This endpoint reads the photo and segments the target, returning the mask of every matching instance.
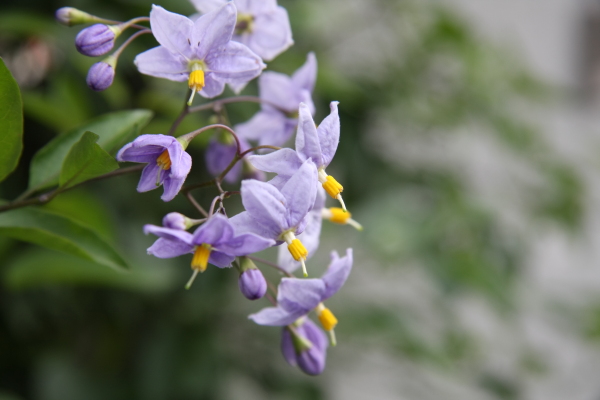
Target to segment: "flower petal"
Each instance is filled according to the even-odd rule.
[[[163,183],[164,191],[161,199],[166,202],[170,201],[178,194],[181,189],[186,178],[186,176],[180,177],[172,176],[174,175],[170,174],[164,178],[162,182]]]
[[[141,193],[149,191],[155,189],[160,186],[164,179],[166,175],[166,171],[159,167],[156,162],[150,162],[142,171],[141,175],[140,180],[137,187],[137,191]]]
[[[307,90],[310,94],[314,91],[317,75],[317,62],[315,54],[311,52],[307,54],[307,59],[304,65],[297,70],[291,77],[293,83],[296,87]]]
[[[288,312],[279,307],[269,307],[263,309],[257,313],[249,315],[248,319],[252,319],[256,323],[260,325],[273,326],[283,326],[288,325],[292,323],[301,316],[305,314],[301,311],[292,312]]]
[[[278,7],[270,12],[265,12],[255,15],[253,26],[253,30],[248,36],[246,45],[265,60],[270,61],[287,49],[293,44],[292,34],[288,15],[286,10],[282,7]]]
[[[287,229],[298,226],[300,222],[312,208],[315,202],[318,182],[317,173],[317,169],[312,161],[307,160],[281,189],[281,194],[286,198],[286,220],[288,225]]]
[[[308,279],[286,278],[282,278],[278,288],[277,302],[278,306],[290,313],[296,313],[303,309],[305,314],[312,310],[321,302],[326,289],[324,281],[320,279]]]
[[[217,140],[211,140],[208,145],[206,150],[205,159],[208,171],[212,176],[217,176],[225,170],[236,155],[237,147],[235,143],[229,144],[224,144]],[[232,183],[236,182],[240,178],[242,171],[242,164],[238,162],[234,166],[224,177],[225,181]]]
[[[228,242],[234,235],[234,228],[229,221],[228,218],[221,214],[214,214],[206,222],[196,229],[193,235],[193,242],[195,245],[208,244],[216,246],[222,242]]]
[[[302,243],[308,252],[307,260],[311,258],[315,253],[319,246],[319,242],[322,224],[321,209],[315,210],[308,213],[307,218],[307,225],[303,232],[299,235],[297,237]],[[285,270],[289,272],[293,272],[300,267],[301,263],[295,260],[285,246],[281,246],[278,250],[278,265]]]
[[[153,35],[159,43],[172,53],[177,54],[185,59],[189,60],[193,54],[189,40],[192,36],[192,29],[194,25],[190,19],[182,15],[170,12],[166,10],[161,6],[153,5],[150,14],[150,23]]]
[[[317,132],[321,149],[322,158],[321,162],[324,167],[328,166],[335,154],[339,143],[340,133],[340,121],[338,113],[338,101],[331,101],[330,106],[331,112],[321,123],[317,129]]]
[[[189,73],[186,59],[182,56],[172,53],[163,46],[158,46],[137,55],[134,62],[140,73],[160,78],[163,78],[179,82],[183,82],[189,80]]]
[[[177,241],[190,246],[193,246],[192,239],[192,234],[188,232],[176,229],[167,228],[148,224],[144,226],[144,234],[149,234],[150,233],[170,241]]]
[[[290,177],[302,166],[302,162],[299,158],[297,152],[288,148],[284,148],[268,154],[262,155],[254,155],[247,157],[247,160],[256,168],[260,170]]]
[[[273,104],[280,109],[291,113],[296,111],[298,107],[298,103],[295,95],[294,86],[290,77],[284,74],[271,71],[269,71],[262,74],[258,82],[259,91],[261,99]],[[263,104],[262,108],[266,110],[273,108],[268,104]]]
[[[293,134],[293,130],[296,125],[296,122],[287,118],[281,112],[272,110],[264,110],[257,113],[248,121],[244,123],[236,125],[234,129],[239,135],[247,140],[257,140],[260,145],[282,146],[289,138]]]
[[[191,37],[191,45],[194,50],[196,59],[203,60],[208,57],[210,52],[222,47],[226,45],[231,39],[235,27],[237,11],[232,1],[228,3],[216,10],[203,15],[194,22]]]
[[[230,83],[238,85],[249,81],[260,75],[262,71],[266,66],[262,61],[261,58],[244,45],[240,43],[231,41],[224,46],[211,50],[206,57],[205,61],[210,72],[216,79],[225,83]]]
[[[353,263],[353,252],[351,248],[348,248],[344,257],[340,258],[335,250],[331,255],[331,262],[326,271],[322,277],[326,287],[326,289],[323,300],[327,299],[337,292],[343,285],[347,279],[351,271]]]
[[[243,180],[241,187],[242,202],[245,208],[255,220],[269,231],[276,234],[270,237],[274,238],[290,227],[286,223],[286,198],[274,187],[267,183],[254,180]]]
[[[198,11],[204,14],[220,9],[222,6],[226,4],[228,0],[190,0],[191,2]]]
[[[147,253],[156,257],[161,258],[171,258],[175,257],[192,252],[194,247],[181,241],[176,241],[160,238],[155,241],[153,245],[147,249]]]
[[[243,256],[258,252],[274,245],[276,240],[264,238],[253,233],[244,233],[227,241],[221,241],[218,246],[218,249],[222,252],[236,256]]]
[[[191,169],[192,161],[191,157],[183,148],[180,142],[174,138],[172,142],[167,148],[170,160],[171,160],[170,175],[173,178],[185,178],[189,173]]]
[[[321,147],[319,143],[319,137],[317,132],[317,128],[310,112],[306,104],[301,103],[299,109],[299,121],[295,144],[296,146],[296,150],[303,161],[310,158],[315,163],[318,168],[322,168],[322,160]]]
[[[231,267],[231,263],[235,260],[235,257],[216,250],[212,250],[208,262],[220,268],[227,268]]]
[[[247,233],[253,233],[261,237],[266,238],[274,238],[278,236],[280,232],[273,231],[264,226],[254,218],[246,211],[245,211],[230,218],[230,222],[234,227],[236,234]]]
[[[225,87],[225,83],[220,81],[216,79],[210,73],[205,76],[205,85],[199,94],[206,98],[211,98],[215,97],[223,93]]]

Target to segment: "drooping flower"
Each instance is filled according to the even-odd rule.
[[[267,288],[267,283],[262,273],[250,259],[246,257],[240,257],[240,275],[238,281],[238,285],[241,292],[248,300],[256,300],[261,298],[266,294]]]
[[[314,309],[324,329],[330,333],[334,344],[333,330],[338,321],[331,311],[323,305],[323,301],[329,298],[342,287],[350,273],[353,261],[352,249],[347,249],[345,257],[340,258],[336,251],[331,253],[331,262],[323,276],[319,279],[307,279],[283,278],[278,288],[277,301],[277,307],[268,307],[248,317],[259,325],[278,326],[290,325]]]
[[[265,60],[270,61],[293,44],[292,34],[287,11],[282,7],[277,5],[277,0],[234,0],[238,11],[233,40],[244,44]],[[201,13],[211,12],[226,4],[227,0],[190,0]]]
[[[274,240],[261,237],[252,233],[238,233],[228,218],[221,214],[214,214],[192,234],[186,231],[150,225],[144,225],[145,234],[151,233],[160,237],[148,250],[148,253],[159,258],[171,258],[193,252],[191,267],[195,272],[187,286],[191,284],[197,273],[205,271],[209,263],[221,268],[229,267],[236,256],[243,256],[263,250],[275,244]]]
[[[276,173],[284,177],[291,176],[305,160],[310,159],[314,162],[318,170],[318,179],[327,193],[332,197],[340,201],[342,208],[346,210],[341,194],[343,187],[332,176],[327,174],[325,170],[334,157],[339,142],[340,132],[340,122],[337,108],[338,102],[334,101],[330,103],[331,112],[321,123],[317,128],[308,106],[302,103],[299,108],[299,122],[296,140],[296,150],[288,149],[283,149],[264,155],[256,155],[248,157],[250,163],[260,170]]]
[[[118,153],[116,157],[117,161],[126,161],[142,163],[149,163],[142,172],[141,178],[137,188],[138,192],[144,192],[155,189],[161,185],[164,185],[164,192],[160,199],[164,201],[170,201],[178,194],[191,168],[192,161],[190,156],[180,142],[175,137],[158,134],[148,134],[140,136],[130,143],[124,146]]]
[[[323,332],[309,318],[301,318],[291,327],[283,327],[282,334],[281,348],[285,359],[291,366],[298,366],[301,370],[310,375],[318,375],[322,373],[325,367],[328,342],[327,338]]]
[[[248,140],[258,141],[259,145],[281,146],[292,136],[298,124],[298,108],[301,102],[306,104],[312,114],[316,111],[312,99],[312,93],[316,82],[317,64],[315,55],[311,52],[307,57],[306,63],[290,77],[284,74],[269,71],[262,74],[258,80],[259,95],[263,103],[261,103],[261,110],[248,121],[244,123],[236,125],[235,130],[240,136]]]
[[[141,73],[180,82],[187,81],[192,93],[188,104],[190,104],[196,91],[208,99],[217,96],[223,92],[225,84],[241,85],[258,76],[265,67],[260,57],[243,44],[231,41],[236,22],[236,7],[230,2],[219,9],[201,16],[194,23],[187,17],[167,11],[161,7],[154,5],[150,14],[150,22],[153,34],[160,45],[137,56],[134,62]]]
[[[317,190],[317,171],[312,160],[307,160],[285,184],[279,190],[271,184],[254,180],[246,180],[242,181],[241,189],[242,203],[247,210],[231,218],[232,222],[240,232],[252,232],[264,237],[286,242],[289,250],[294,259],[301,262],[306,276],[306,271],[304,263],[308,254],[307,250],[295,235],[302,233],[306,225],[306,216],[314,204]]]

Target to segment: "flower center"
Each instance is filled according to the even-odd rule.
[[[306,269],[305,262],[308,252],[300,240],[296,238],[292,232],[285,232],[282,236],[288,245],[288,249],[294,260],[301,262],[302,267],[304,276],[308,276]]]
[[[245,33],[252,33],[253,27],[254,17],[250,14],[238,13],[234,33],[237,35],[241,35]]]
[[[171,168],[171,161],[169,155],[168,150],[164,150],[158,157],[156,162],[159,167],[164,170],[167,170]]]
[[[204,243],[196,247],[191,264],[191,268],[198,271],[203,272],[206,270],[211,251],[212,251],[212,246],[208,244]]]
[[[343,186],[336,181],[333,177],[327,174],[323,168],[318,170],[318,179],[327,193],[333,198],[338,200],[341,204],[344,211],[347,211],[341,195],[341,193],[343,190]]]
[[[194,61],[189,64],[190,71],[188,83],[189,87],[192,91],[190,98],[187,104],[189,106],[191,105],[196,92],[201,91],[205,85],[205,75],[204,70],[205,64],[201,61]]]

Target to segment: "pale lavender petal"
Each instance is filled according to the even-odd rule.
[[[227,0],[190,0],[191,2],[198,11],[204,14],[217,10],[227,3]]]
[[[299,333],[310,341],[314,345],[309,349],[297,355],[297,363],[299,368],[306,373],[310,375],[318,375],[322,373],[325,367],[326,359],[326,352],[328,345],[328,340],[323,331],[310,320],[306,319],[303,325],[298,328]]]
[[[290,178],[290,177],[278,175],[273,178],[267,182],[276,188],[280,191]]]
[[[253,233],[261,237],[266,238],[274,238],[278,236],[281,232],[275,232],[270,230],[266,227],[261,224],[246,211],[245,211],[230,218],[230,223],[234,226],[235,232],[239,234],[246,233]]]
[[[307,260],[311,258],[316,252],[319,246],[319,242],[322,224],[321,209],[309,212],[306,219],[307,223],[306,227],[301,234],[297,237],[302,243],[308,252]],[[282,268],[289,272],[293,272],[300,267],[301,263],[295,260],[285,246],[281,246],[278,251],[278,265]]]
[[[171,178],[185,178],[189,173],[191,169],[192,161],[191,157],[183,148],[180,142],[173,137],[173,142],[167,148],[170,160],[171,160],[170,175]]]
[[[166,202],[170,201],[178,194],[182,187],[185,180],[186,176],[180,177],[176,177],[169,173],[162,181],[164,189],[163,195],[161,197],[162,200]]]
[[[255,15],[272,12],[277,9],[277,0],[235,0],[236,5],[239,7],[240,11],[251,13]]]
[[[286,198],[274,187],[267,183],[254,180],[242,180],[241,190],[242,202],[245,208],[255,220],[265,227],[269,231],[276,234],[271,237],[276,237],[290,227],[286,224]]]
[[[271,307],[263,309],[257,313],[249,315],[248,319],[252,319],[256,323],[260,325],[273,326],[283,326],[288,325],[292,323],[301,316],[305,314],[305,312],[296,310],[295,312],[289,312],[279,307]]]
[[[255,114],[249,121],[235,126],[235,130],[239,136],[249,140],[259,141],[259,145],[264,145],[281,146],[291,137],[297,123],[295,120],[289,120],[282,112],[271,110],[264,110]]]
[[[168,172],[158,166],[156,162],[150,162],[142,171],[139,183],[138,182],[137,191],[141,193],[149,191],[157,188],[164,180]]]
[[[283,327],[282,331],[281,344],[281,350],[284,357],[289,364],[293,366],[297,366],[296,357],[296,353],[291,334],[290,330],[286,327]]]
[[[173,137],[159,134],[146,134],[138,137],[132,142],[125,145],[117,154],[116,159],[119,161],[146,162],[150,161],[136,161],[136,159],[140,159],[144,154],[151,155],[154,157],[153,163],[157,157],[170,145],[171,145],[174,139]]]
[[[232,239],[234,235],[234,228],[229,221],[228,218],[221,214],[215,214],[208,219],[209,220],[197,228],[193,235],[193,242],[195,245],[208,244],[212,245],[216,247],[221,243],[226,242]]]
[[[248,161],[256,168],[260,170],[290,177],[301,167],[302,163],[297,154],[294,150],[288,148],[284,148],[268,154],[262,155],[254,155],[247,157]]]
[[[235,257],[215,250],[213,250],[210,254],[208,262],[220,268],[227,268],[231,267],[231,263],[235,260]]]
[[[169,51],[179,55],[188,60],[192,58],[192,49],[189,43],[192,33],[192,29],[194,25],[190,19],[182,15],[170,12],[159,6],[153,5],[150,14],[150,23],[153,34],[158,42]]]
[[[321,149],[322,158],[321,162],[324,167],[328,166],[335,154],[339,143],[340,133],[340,121],[338,113],[338,101],[331,101],[330,106],[331,112],[321,123],[317,129],[318,136]]]
[[[156,257],[161,258],[171,258],[175,257],[192,252],[193,252],[194,247],[190,245],[180,241],[176,241],[160,238],[155,241],[153,245],[147,249],[147,253]]]
[[[318,182],[317,173],[317,169],[312,161],[307,160],[281,189],[281,194],[285,197],[287,210],[286,218],[288,225],[287,230],[291,227],[297,227],[300,222],[312,208],[315,202]]]
[[[205,85],[199,94],[206,98],[211,98],[215,97],[223,93],[225,87],[225,83],[218,80],[213,77],[211,73],[208,73],[205,77]]]
[[[223,172],[228,166],[236,155],[237,147],[235,143],[229,144],[224,144],[217,140],[211,140],[207,146],[205,158],[208,171],[212,176],[217,176]],[[233,183],[239,180],[242,172],[242,164],[238,162],[225,176],[225,182]]]
[[[235,5],[231,2],[229,2],[219,9],[203,15],[194,22],[191,37],[191,46],[194,50],[196,59],[203,60],[208,57],[210,52],[217,48],[225,46],[231,39],[235,27],[237,11]]]
[[[264,238],[253,233],[244,233],[225,241],[221,241],[218,245],[218,249],[222,252],[236,256],[244,256],[261,251],[274,245],[276,240]]]
[[[271,71],[269,71],[262,74],[258,82],[260,97],[267,102],[273,104],[280,109],[284,110],[291,113],[296,112],[298,107],[298,103],[295,95],[294,86],[290,77],[284,74]],[[262,108],[266,109],[273,108],[268,104],[264,104]]]
[[[322,300],[325,300],[334,294],[343,286],[351,271],[353,263],[353,252],[351,248],[348,248],[345,256],[340,259],[336,251],[331,253],[331,262],[321,279],[324,281],[326,288],[325,294]]]
[[[144,226],[144,234],[149,234],[150,233],[170,241],[178,241],[189,246],[193,246],[192,239],[192,234],[186,231],[175,229],[167,228],[148,224]]]
[[[207,56],[205,60],[210,73],[216,79],[223,82],[237,84],[244,83],[249,81],[260,75],[262,71],[266,66],[259,57],[247,47],[240,43],[231,41],[224,46],[219,48],[212,49]]]
[[[323,185],[319,185],[317,191],[317,193],[314,205],[312,209],[313,210],[321,212],[321,209],[325,207],[326,195],[326,193],[322,186]]]
[[[147,75],[179,82],[183,82],[189,80],[189,72],[187,66],[187,60],[183,57],[177,54],[173,54],[163,46],[158,46],[137,55],[134,61],[134,63],[140,72]]]
[[[255,52],[265,60],[270,61],[287,49],[293,44],[292,34],[288,15],[286,10],[282,7],[278,7],[270,12],[256,14],[253,24],[253,31],[246,36],[248,36],[246,44]]]
[[[297,87],[305,90],[309,92],[309,94],[313,92],[315,86],[317,75],[317,62],[315,54],[311,52],[307,54],[307,59],[304,65],[297,70],[291,77],[293,84]]]
[[[304,310],[304,315],[314,308],[321,302],[326,289],[325,284],[322,279],[308,279],[282,278],[278,288],[277,302],[279,307],[291,313],[295,313]]]
[[[320,169],[322,165],[321,147],[319,143],[319,138],[316,125],[306,104],[301,103],[299,109],[299,120],[296,138],[296,150],[303,161],[310,158]]]

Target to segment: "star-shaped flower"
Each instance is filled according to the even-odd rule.
[[[118,153],[116,157],[118,161],[128,161],[148,164],[143,171],[137,188],[138,192],[144,192],[155,189],[161,185],[164,185],[164,192],[160,199],[164,201],[170,201],[177,195],[190,171],[192,162],[190,155],[186,153],[181,143],[175,137],[158,134],[151,135],[149,134],[140,136],[130,143],[124,146]]]
[[[275,244],[275,240],[264,238],[252,233],[238,233],[228,218],[221,214],[216,214],[211,217],[192,234],[186,231],[150,225],[144,225],[145,234],[151,233],[160,237],[148,250],[148,253],[159,258],[170,258],[189,253],[194,254],[191,264],[194,274],[187,286],[191,284],[197,273],[205,271],[209,263],[221,268],[229,267],[236,256],[245,256],[265,249]]]
[[[246,45],[265,60],[270,61],[293,44],[291,29],[287,12],[283,7],[277,5],[277,0],[234,0],[238,10],[237,19],[233,39]],[[206,13],[214,10],[225,4],[228,0],[190,0],[199,12]]]
[[[318,375],[324,371],[326,359],[326,353],[328,345],[327,337],[316,324],[306,317],[298,321],[292,328],[286,327],[282,330],[281,348],[285,359],[291,366],[298,366],[301,370],[310,375]]]
[[[322,303],[338,291],[346,281],[352,268],[353,258],[352,249],[347,249],[345,257],[340,258],[336,251],[331,253],[331,262],[323,276],[319,279],[309,279],[283,278],[278,286],[277,301],[277,306],[265,308],[259,312],[248,316],[259,325],[278,326],[290,325],[314,309],[317,313],[319,319],[325,330],[332,333],[337,321],[336,317]]]
[[[298,108],[301,103],[305,103],[312,115],[316,111],[312,100],[312,93],[315,86],[317,71],[317,64],[315,54],[309,52],[306,63],[290,77],[284,74],[270,71],[263,73],[260,77],[258,82],[260,98],[265,101],[261,105],[261,110],[248,121],[244,123],[236,125],[235,130],[240,136],[248,140],[258,141],[260,145],[266,145],[281,146],[292,136],[298,124]]]
[[[150,14],[151,31],[161,45],[138,55],[134,61],[140,72],[148,75],[180,82],[187,81],[193,92],[188,104],[191,104],[194,94],[198,92],[205,97],[211,98],[219,95],[223,92],[225,84],[242,85],[259,75],[265,66],[260,57],[243,44],[231,41],[236,22],[236,7],[230,2],[219,9],[201,16],[194,22],[184,16],[166,11],[163,7],[154,5]]]

